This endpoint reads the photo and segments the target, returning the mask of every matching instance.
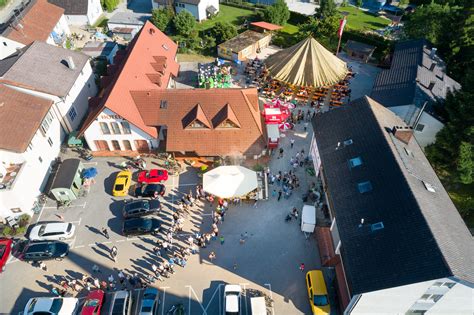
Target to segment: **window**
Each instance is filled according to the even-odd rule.
[[[169,49],[169,47],[165,44],[163,44],[162,47],[166,50],[168,51]]]
[[[10,209],[12,213],[21,213],[22,212],[20,208],[12,208]]]
[[[62,196],[66,195],[66,192],[62,191],[59,191],[59,195],[64,195]]]
[[[131,144],[129,140],[123,140],[123,145],[125,150],[129,150],[131,151],[132,149]]]
[[[207,128],[201,121],[197,120],[193,121],[190,125],[189,123],[188,128],[198,129]]]
[[[52,121],[53,121],[53,117],[51,113],[49,112],[48,112],[42,122],[40,128],[44,136],[46,136],[48,130]]]
[[[229,119],[227,119],[223,121],[218,127],[219,128],[238,128],[240,127]]]
[[[112,122],[111,124],[113,133],[116,134],[121,134],[121,129],[120,131],[119,124],[116,122]]]
[[[119,142],[116,140],[112,140],[113,151],[114,150],[119,151],[121,150]]]
[[[366,181],[364,182],[358,183],[358,189],[360,193],[365,193],[369,192],[373,189],[370,181]]]
[[[52,147],[53,146],[53,142],[49,136],[48,139],[49,140],[47,140],[50,146]]]
[[[38,159],[41,164],[43,161],[44,160],[40,157],[42,156],[39,156]]]
[[[99,123],[101,128],[102,134],[108,135],[111,134],[110,130],[107,124],[108,123],[102,122]]]
[[[414,157],[414,154],[411,152],[413,151],[411,151],[405,147],[404,146],[404,150],[406,154],[407,155],[413,157]]]
[[[435,193],[436,191],[434,187],[430,184],[424,181],[422,181],[426,189],[430,192]]]
[[[30,142],[28,146],[28,149],[31,150],[33,149],[33,144]]]
[[[384,226],[383,222],[379,222],[371,225],[371,230],[373,231],[380,230],[384,228]]]
[[[68,113],[68,115],[71,121],[74,121],[75,117],[76,119],[77,113],[74,107],[72,106]]]
[[[355,157],[357,158],[350,159],[349,162],[351,168],[352,168],[362,165],[362,161],[360,157]]]
[[[420,123],[416,125],[415,130],[419,132],[422,132],[424,130],[425,126],[425,125]]]
[[[344,146],[347,146],[353,144],[353,140],[352,139],[348,139],[343,142]]]
[[[167,105],[167,101],[165,100],[161,100],[160,103],[160,109],[166,109],[168,104]]]
[[[124,134],[131,134],[130,124],[128,122],[122,121],[121,123],[122,129]]]

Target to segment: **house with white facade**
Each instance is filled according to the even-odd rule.
[[[113,66],[108,68],[108,76],[101,77],[101,86],[103,90],[98,98],[91,100],[90,111],[80,130],[90,149],[95,155],[125,155],[138,152],[147,152],[158,148],[160,132],[156,127],[148,126],[144,123],[139,111],[132,98],[131,91],[150,89],[164,89],[175,86],[174,79],[178,74],[179,66],[176,61],[177,45],[150,22],[146,22],[144,26],[128,46],[126,50],[119,50],[115,57]]]
[[[32,209],[35,205],[37,198],[45,184],[49,174],[52,163],[59,154],[61,143],[61,136],[60,113],[53,107],[53,100],[32,95],[4,85],[0,85],[0,102],[1,106],[0,115],[0,222],[9,217],[16,217],[24,213],[32,215]]]
[[[88,110],[88,100],[97,94],[97,88],[91,66],[89,62],[89,57],[81,53],[50,45],[44,42],[36,41],[12,55],[0,61],[0,84],[25,93],[53,101],[53,109],[57,114],[61,127],[61,139],[79,127]]]
[[[445,99],[448,92],[460,89],[460,85],[446,74],[445,64],[436,53],[436,48],[432,47],[426,40],[412,40],[396,44],[390,69],[381,71],[375,80],[371,98],[388,108],[404,120],[406,124],[414,128],[414,134],[416,139],[423,148],[434,142],[436,134],[444,127],[444,119],[440,116],[437,101]]]
[[[338,299],[345,314],[474,314],[474,239],[413,135],[413,129],[386,107],[366,96],[350,103],[345,107],[316,116],[312,121],[314,132],[310,150],[322,193],[316,204],[329,224],[316,227],[322,266],[335,268]]]
[[[64,9],[64,13],[66,17],[67,22],[69,25],[80,26],[94,25],[104,13],[101,5],[100,0],[49,0],[47,1],[55,5]]]
[[[219,12],[219,1],[217,0],[161,0],[151,0],[153,8],[158,8],[172,5],[175,9],[176,13],[178,13],[183,10],[187,10],[199,21],[205,20]]]
[[[5,28],[0,30],[1,34],[1,38],[6,38],[11,41],[2,41],[3,47],[0,48],[0,57],[4,56],[9,52],[25,45],[28,45],[35,41],[43,41],[53,45],[63,46],[67,36],[71,34],[68,24],[64,15],[64,9],[47,2],[46,0],[32,0],[21,12],[18,16],[12,16],[5,24]]]

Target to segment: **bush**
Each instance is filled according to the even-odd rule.
[[[186,10],[183,10],[174,16],[173,21],[174,26],[178,34],[182,36],[188,36],[195,30],[196,26],[196,21],[194,17],[190,12]]]
[[[253,166],[253,170],[256,172],[259,172],[264,171],[265,167],[262,165],[258,163]]]
[[[27,214],[22,214],[18,219],[18,223],[20,227],[25,227],[29,224],[31,217]]]
[[[150,21],[159,29],[162,31],[164,31],[170,27],[172,21],[174,16],[174,12],[172,8],[168,7],[165,8],[155,9],[152,10],[152,16]]]

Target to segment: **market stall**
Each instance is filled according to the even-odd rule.
[[[245,196],[258,188],[258,184],[257,173],[251,170],[241,166],[220,166],[208,172],[203,175],[203,191],[221,198],[229,198]]]

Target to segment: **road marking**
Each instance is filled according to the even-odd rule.
[[[10,256],[10,257],[6,263],[7,264],[13,263],[19,261],[19,259],[13,256]]]
[[[87,245],[90,247],[97,245],[94,243],[92,243]]]
[[[85,204],[77,205],[70,205],[66,207],[63,208],[65,209],[77,207],[81,207],[85,208],[85,207],[87,203],[83,203]],[[58,209],[58,207],[56,206],[54,207],[42,207],[45,209]]]
[[[84,210],[87,203],[86,201],[83,206]]]
[[[119,242],[125,242],[127,240],[124,239],[123,240],[119,240],[115,241],[118,243]]]
[[[101,244],[111,244],[114,242],[110,241],[105,241],[107,242],[98,243]]]
[[[84,162],[81,164],[86,165],[97,165],[97,162]]]
[[[126,240],[129,241],[134,241],[141,240],[137,237],[138,238],[128,238],[127,236]]]
[[[265,284],[264,285],[264,286],[268,286],[269,294],[269,296],[272,302],[271,303],[272,306],[271,307],[272,315],[274,315],[275,314],[274,309],[274,303],[272,293],[271,284],[269,283]]]
[[[38,223],[42,214],[43,211],[45,207],[44,203],[41,209],[38,217],[36,223]]]
[[[82,248],[86,246],[84,245],[79,245],[75,247],[75,249],[80,248]]]

